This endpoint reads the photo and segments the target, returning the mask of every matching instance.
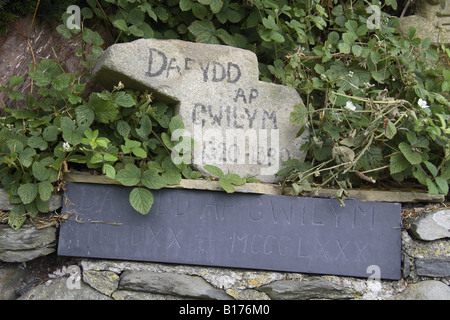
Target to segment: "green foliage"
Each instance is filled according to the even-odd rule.
[[[250,177],[242,178],[239,175],[235,174],[224,174],[222,170],[219,168],[215,166],[211,165],[205,165],[204,167],[208,172],[217,177],[220,185],[227,193],[231,193],[235,192],[235,186],[240,186],[246,183],[248,178],[248,182],[252,181]]]
[[[153,197],[150,190],[159,189],[167,185],[180,183],[182,176],[189,178],[200,177],[200,173],[193,170],[183,163],[176,165],[172,162],[170,151],[162,140],[161,135],[169,135],[178,128],[184,128],[180,118],[172,116],[172,109],[160,102],[153,103],[149,94],[124,90],[120,83],[112,91],[94,92],[86,97],[82,94],[84,88],[83,75],[65,73],[54,60],[43,59],[36,66],[36,72],[31,65],[29,75],[34,81],[38,94],[19,97],[15,100],[26,100],[24,109],[3,108],[6,114],[2,119],[0,134],[0,184],[7,189],[11,203],[16,205],[10,214],[9,223],[15,229],[19,229],[28,215],[34,216],[40,212],[47,212],[49,207],[48,203],[52,193],[59,191],[67,168],[87,168],[100,171],[124,185],[134,187],[130,193],[130,203],[135,210],[142,214],[147,214],[153,203]],[[23,77],[12,77],[8,86],[0,88],[14,95],[14,87],[23,81]],[[176,148],[180,142],[170,140],[170,148]],[[184,151],[189,150],[188,146],[184,146]]]
[[[269,70],[280,82],[297,88],[304,99],[306,106],[297,105],[291,114],[290,123],[301,126],[308,125],[311,132],[311,138],[304,148],[307,152],[307,165],[293,161],[286,163],[288,167],[277,174],[286,178],[285,183],[293,185],[295,194],[312,190],[311,186],[336,186],[342,190],[368,183],[380,182],[396,186],[423,185],[431,193],[448,194],[450,158],[450,119],[448,49],[430,46],[430,38],[422,39],[416,37],[414,28],[410,29],[406,38],[401,38],[396,30],[397,20],[383,11],[380,29],[367,29],[366,3],[357,2],[350,11],[345,1],[333,1],[334,5],[325,10],[317,8],[320,4],[316,2],[316,11],[326,23],[327,28],[317,24],[308,31],[296,51],[288,55],[286,59],[276,60]],[[396,2],[392,1],[385,5],[396,6]],[[379,1],[373,0],[372,4],[381,5]]]

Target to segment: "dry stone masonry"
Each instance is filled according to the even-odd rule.
[[[120,81],[128,88],[151,91],[158,98],[175,105],[177,114],[182,118],[186,129],[184,134],[196,140],[196,146],[192,153],[192,162],[198,169],[206,173],[203,168],[206,164],[220,166],[225,173],[236,173],[242,176],[249,174],[257,176],[262,182],[274,182],[278,179],[274,175],[282,166],[282,162],[294,158],[301,159],[305,156],[299,149],[308,133],[307,129],[301,137],[296,137],[300,128],[290,125],[289,118],[294,106],[303,103],[295,89],[280,85],[259,81],[258,61],[256,55],[250,51],[227,46],[203,44],[174,40],[143,39],[128,43],[112,45],[101,56],[93,72],[93,79],[110,88]]]

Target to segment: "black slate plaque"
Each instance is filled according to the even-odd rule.
[[[304,198],[268,195],[173,189],[153,191],[155,202],[150,212],[146,215],[139,214],[130,206],[128,198],[131,188],[119,186],[76,183],[67,183],[62,213],[69,215],[69,219],[61,224],[58,248],[58,255],[99,258],[256,269],[280,271],[351,276],[368,278],[375,269],[383,279],[401,279],[401,204],[346,200],[343,208],[336,199]]]

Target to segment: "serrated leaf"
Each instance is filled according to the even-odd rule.
[[[422,155],[418,152],[412,150],[410,146],[406,143],[405,142],[401,142],[399,145],[399,149],[400,149],[402,153],[408,161],[412,164],[420,164],[422,161]]]
[[[166,182],[163,177],[162,177],[158,174],[158,170],[154,168],[150,168],[149,170],[144,171],[143,175],[142,176],[142,184],[148,188],[151,189],[160,189],[166,186]]]
[[[26,211],[24,205],[17,205],[10,211],[9,216],[8,224],[15,230],[18,230],[23,224],[26,220]]]
[[[438,170],[435,165],[428,161],[424,161],[424,163],[427,168],[431,174],[435,177],[437,175],[438,171]]]
[[[232,184],[238,186],[242,185],[246,183],[245,179],[241,178],[238,174],[227,174],[221,179],[224,179],[231,183]]]
[[[98,121],[102,123],[108,123],[114,121],[119,111],[117,105],[111,101],[102,101],[104,102],[96,103],[94,107],[95,115],[95,116]]]
[[[19,153],[19,160],[22,165],[27,168],[30,167],[33,161],[33,157],[36,153],[36,151],[32,148],[26,148],[26,149]]]
[[[22,83],[24,79],[22,76],[12,76],[9,81],[9,87],[11,88],[16,86]]]
[[[47,126],[43,131],[42,135],[45,140],[49,142],[52,142],[57,140],[58,138],[59,131],[57,127],[55,126]]]
[[[38,184],[38,190],[40,197],[42,201],[47,201],[49,200],[54,189],[52,184],[48,181],[43,181]]]
[[[148,190],[144,188],[134,188],[130,193],[129,200],[131,205],[135,210],[144,215],[146,215],[150,210],[153,204],[154,200],[153,194]]]
[[[48,145],[47,141],[46,141],[40,136],[33,136],[28,139],[28,146],[29,146],[36,149],[37,148],[43,151],[47,149]]]
[[[431,194],[439,194],[439,191],[435,183],[429,178],[426,179],[426,184],[428,188],[428,193]]]
[[[126,121],[122,120],[119,120],[116,125],[117,132],[123,137],[127,138],[129,135],[131,131],[131,129],[129,125]]]
[[[234,187],[228,180],[224,179],[220,179],[219,181],[219,185],[228,193],[233,193],[235,192],[235,188]]]
[[[197,20],[192,23],[188,28],[191,33],[196,37],[196,41],[201,43],[218,44],[219,44],[219,41],[215,35],[216,30],[213,24],[210,20],[206,20],[200,21]]]
[[[38,192],[38,189],[36,185],[31,183],[26,183],[28,184],[21,185],[18,189],[18,194],[22,200],[23,204],[28,204],[32,202],[36,197]]]
[[[145,150],[141,148],[134,148],[131,150],[134,155],[141,158],[146,158],[147,156],[147,154]]]
[[[180,184],[182,178],[180,172],[179,172],[176,170],[167,170],[167,171],[162,173],[162,176],[167,185],[176,185]]]
[[[102,168],[102,172],[109,178],[111,179],[115,179],[116,175],[116,171],[114,167],[112,165],[108,164],[104,164]]]
[[[389,120],[388,121],[386,127],[385,134],[388,139],[392,139],[395,135],[397,132],[395,125]]]
[[[390,172],[391,174],[395,174],[403,171],[409,167],[411,165],[401,153],[393,155],[390,159]]]
[[[302,104],[298,104],[294,106],[294,111],[291,112],[290,117],[290,123],[297,126],[304,126],[308,120],[308,111],[306,107]]]
[[[185,129],[184,124],[180,116],[173,116],[171,120],[169,126],[169,130],[171,134],[173,134],[175,130],[180,129]]]
[[[205,165],[204,168],[206,170],[210,173],[220,178],[224,177],[224,175],[223,171],[219,168],[215,166],[211,165]]]
[[[118,105],[127,108],[132,107],[136,104],[132,96],[125,92],[122,91],[114,93],[113,97],[113,101]]]
[[[50,173],[48,169],[45,166],[45,165],[40,162],[34,162],[32,166],[32,173],[34,177],[40,181],[44,181],[48,179]]]
[[[116,175],[116,180],[120,182],[122,184],[126,186],[134,186],[138,184],[140,182],[141,178],[141,173],[140,169],[133,164],[126,164],[124,169],[121,169]]]
[[[442,194],[447,195],[449,190],[448,180],[445,179],[441,177],[436,177],[435,180],[436,184],[441,192]]]

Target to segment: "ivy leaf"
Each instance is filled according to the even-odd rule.
[[[118,181],[125,186],[134,186],[138,184],[140,182],[141,178],[141,173],[140,169],[133,164],[127,164],[126,163],[125,168],[120,170],[116,175],[116,180]]]
[[[28,184],[21,185],[18,189],[18,194],[22,200],[23,204],[28,204],[32,202],[36,197],[38,192],[38,189],[36,185],[32,183],[26,183]]]
[[[134,188],[130,193],[129,200],[131,205],[135,210],[144,215],[148,214],[154,202],[154,198],[152,193],[147,189],[143,188]]]

